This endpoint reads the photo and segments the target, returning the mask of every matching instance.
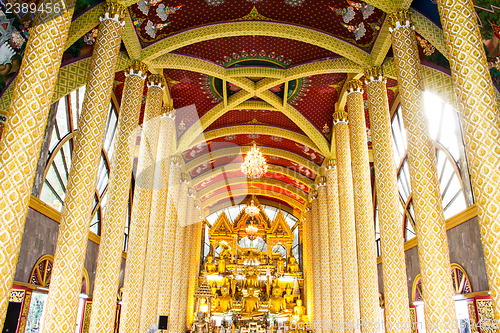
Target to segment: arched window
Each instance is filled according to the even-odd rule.
[[[59,100],[55,117],[55,121],[51,130],[51,134],[48,157],[44,172],[43,183],[40,195],[41,200],[57,210],[61,212],[63,206],[68,178],[71,166],[71,160],[74,144],[74,139],[77,133],[78,119],[81,112],[85,91],[85,87],[81,87]],[[91,215],[90,231],[100,235],[101,229],[101,223],[107,200],[107,186],[109,181],[110,161],[113,151],[114,145],[113,143],[117,127],[118,117],[116,107],[110,102],[102,151],[100,160],[93,205]]]
[[[465,188],[470,186],[468,179],[464,180],[462,175],[468,175],[467,163],[464,151],[464,144],[458,114],[453,108],[438,97],[430,93],[425,93],[425,110],[430,134],[435,151],[437,164],[437,170],[445,218],[450,218],[467,208],[467,199],[465,195]],[[402,112],[399,105],[392,118],[393,151],[397,168],[398,188],[400,203],[400,211],[404,240],[408,241],[416,236],[416,226],[412,192],[410,181],[410,173],[408,164],[407,145],[407,136],[403,121]],[[380,255],[380,240],[378,221],[378,211],[375,207],[375,227],[378,255]],[[472,198],[468,201],[472,203]],[[376,195],[374,203],[376,204]]]

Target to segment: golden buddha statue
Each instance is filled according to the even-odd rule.
[[[295,297],[296,296],[292,295],[292,289],[289,287],[287,287],[285,291],[286,291],[286,293],[284,297],[285,302],[287,311],[290,312],[292,311],[295,306]]]
[[[243,283],[243,287],[246,288],[251,288],[249,287],[255,288],[259,288],[259,279],[257,275],[256,274],[256,270],[255,266],[249,266],[248,270],[248,274],[245,277],[245,279]]]
[[[280,276],[281,275],[284,273],[284,261],[282,257],[279,257],[277,261],[277,272]]]
[[[192,332],[199,333],[209,333],[209,324],[207,320],[205,318],[205,313],[201,312],[199,312],[196,317],[196,320],[193,322],[192,327]]]
[[[299,272],[299,266],[296,261],[296,258],[292,256],[289,258],[289,262],[287,266],[287,272],[293,274],[295,274]]]
[[[296,303],[297,304],[294,308],[293,310],[294,318],[297,320],[303,320],[304,317],[306,313],[306,309],[303,305],[302,307],[302,300],[299,298]]]
[[[260,306],[259,299],[258,297],[254,296],[254,290],[256,290],[252,287],[249,287],[247,290],[248,295],[244,297],[242,301],[242,313],[246,314],[250,314],[254,313],[258,311]]]
[[[216,310],[216,312],[220,312],[225,313],[232,309],[233,301],[231,296],[229,296],[229,291],[227,286],[223,286],[221,289],[222,296],[218,297],[217,300],[218,304]]]
[[[206,259],[205,268],[206,272],[209,274],[215,273],[217,270],[216,264],[213,261],[213,256],[209,255],[208,255]]]
[[[272,291],[272,295],[269,299],[269,301],[268,308],[271,314],[274,314],[279,313],[285,310],[286,306],[285,305],[285,301],[283,297],[281,297],[281,289],[278,287],[274,287]]]
[[[220,274],[221,274],[225,273],[226,269],[226,260],[231,260],[232,255],[229,249],[229,247],[225,242],[221,242],[220,247],[221,245],[222,249],[219,255],[218,266],[218,270]]]

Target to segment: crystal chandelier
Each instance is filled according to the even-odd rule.
[[[245,209],[245,213],[249,215],[250,217],[254,217],[259,214],[260,211],[258,207],[254,205],[254,200],[252,199],[249,206],[248,204],[247,207]]]
[[[265,158],[259,149],[257,148],[255,142],[251,150],[247,154],[241,167],[241,171],[248,177],[252,179],[256,179],[262,177],[267,171],[268,166]]]

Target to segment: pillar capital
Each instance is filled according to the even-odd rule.
[[[181,166],[181,161],[179,156],[177,155],[175,155],[171,157],[171,166],[174,167],[180,168]]]
[[[308,202],[305,207],[305,212],[310,212],[311,210],[312,205],[310,204],[312,203]]]
[[[326,164],[326,169],[329,170],[336,168],[336,159],[329,159]]]
[[[105,5],[104,6],[104,11],[103,15],[99,18],[100,22],[106,21],[107,20],[111,20],[116,22],[124,26],[125,24],[124,18],[125,14],[125,7],[121,5],[114,1],[106,1]]]
[[[195,196],[195,191],[193,187],[189,187],[188,190],[188,198],[193,198],[194,200]]]
[[[347,93],[348,95],[355,92],[360,93],[364,92],[363,91],[363,85],[361,81],[357,79],[355,79],[346,83],[346,87]]]
[[[162,116],[170,119],[175,120],[175,118],[176,112],[174,108],[170,106],[166,106],[162,108]]]
[[[333,113],[333,121],[334,125],[337,125],[339,123],[348,123],[348,116],[346,112],[342,111],[338,111]]]
[[[143,63],[139,61],[133,59],[132,63],[125,72],[125,76],[127,77],[131,75],[140,77],[141,79],[145,80],[147,76],[147,70],[148,70],[147,66]]]
[[[325,187],[326,185],[326,177],[324,176],[322,176],[319,178],[318,187]]]
[[[395,30],[397,30],[403,27],[415,29],[411,21],[411,14],[409,10],[402,10],[400,11],[394,12],[389,15],[390,17],[391,26],[388,30],[392,33]]]
[[[163,90],[164,89],[166,85],[164,77],[161,75],[155,74],[148,76],[147,87],[149,88],[153,87],[157,87]]]
[[[369,84],[376,81],[384,81],[385,83],[385,78],[382,67],[379,66],[375,66],[365,70],[365,80],[366,84]]]
[[[315,200],[317,200],[318,191],[315,188],[311,193],[310,200],[311,202]]]
[[[186,173],[182,173],[181,176],[180,183],[183,184],[189,184],[189,180],[187,175]]]

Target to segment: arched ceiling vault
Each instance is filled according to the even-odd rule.
[[[202,133],[191,143],[190,147],[215,139],[227,136],[228,135],[235,135],[251,133],[262,135],[270,135],[288,139],[307,146],[319,151],[319,149],[312,140],[308,137],[289,130],[283,129],[278,127],[246,125],[240,125],[236,126],[226,127]]]
[[[195,187],[203,183],[211,183],[210,180],[220,175],[237,171],[239,171],[241,165],[238,163],[227,164],[223,167],[216,168],[202,174],[192,179],[192,185]],[[312,186],[313,182],[312,180],[301,174],[301,173],[291,169],[276,165],[270,164],[268,167],[268,172],[274,173],[279,175],[288,177],[292,179],[293,181],[300,182],[310,187]]]
[[[201,204],[202,208],[206,210],[222,201],[232,201],[233,198],[238,197],[242,198],[251,195],[260,196],[264,196],[277,199],[285,202],[294,209],[301,210],[304,208],[304,204],[288,196],[285,196],[278,192],[274,192],[267,190],[251,188],[247,189],[240,189],[232,191],[228,197],[228,193],[221,193],[214,196],[210,198]],[[233,202],[234,204],[241,203],[246,203],[246,201],[242,201],[238,202]]]
[[[220,149],[210,153],[202,155],[191,160],[184,165],[185,170],[193,170],[198,166],[211,160],[223,157],[233,156],[236,158],[239,156],[246,155],[251,147],[247,146],[241,146],[232,148]],[[320,167],[316,164],[305,158],[301,156],[291,152],[269,147],[260,147],[260,149],[264,155],[268,156],[272,156],[285,159],[298,164],[298,165],[307,167],[316,173],[318,173]]]
[[[377,30],[367,26],[375,35],[373,42],[366,47],[333,32],[298,23],[283,22],[272,18],[235,20],[227,20],[223,16],[218,23],[200,24],[170,32],[148,42],[139,38],[138,29],[141,23],[132,14],[132,6],[139,0],[121,0],[128,8],[123,38],[126,53],[121,51],[117,71],[120,72],[129,65],[132,59],[143,61],[153,73],[166,75],[170,71],[189,72],[223,81],[224,92],[219,102],[207,103],[208,107],[198,114],[198,123],[177,133],[176,153],[181,154],[195,146],[232,136],[244,136],[251,133],[290,141],[297,145],[309,148],[322,155],[322,161],[327,158],[334,158],[335,140],[331,139],[332,133],[325,130],[323,124],[331,126],[331,118],[316,120],[314,112],[306,113],[284,93],[292,81],[309,79],[315,77],[319,80],[335,74],[344,75],[346,79],[319,84],[326,95],[336,94],[333,99],[324,99],[328,102],[334,101],[336,109],[344,109],[346,102],[346,81],[361,78],[365,69],[374,65],[383,65],[386,76],[395,78],[394,61],[387,57],[391,44],[388,19],[383,14],[410,8],[417,33],[447,58],[446,48],[441,29],[425,16],[410,7],[412,0],[364,0],[364,4],[370,4],[383,11]],[[269,45],[280,39],[292,43],[304,43],[308,51],[312,46],[326,51],[319,57],[293,63],[289,66],[275,67],[257,64],[230,67],[207,57],[180,52],[185,48],[209,41],[231,40],[238,46],[237,39],[249,36],[274,39]],[[76,61],[69,61],[61,67],[54,96],[55,100],[84,85],[90,65],[90,58],[81,57]],[[71,25],[66,44],[66,50],[73,46],[98,25],[103,6],[102,0],[93,0],[97,4],[75,18]],[[264,113],[281,115],[283,119],[296,125],[290,127],[268,124],[254,126],[246,120],[240,123],[220,125],[217,121],[235,111],[258,110]],[[426,88],[435,91],[454,104],[454,97],[450,76],[424,64],[423,71]],[[261,149],[265,155],[287,160],[292,164],[307,167],[317,174],[320,168],[317,162],[293,152],[277,148],[263,145]],[[189,170],[215,158],[246,154],[249,148],[247,142],[238,149],[217,149],[187,161],[185,166]],[[193,175],[192,185],[197,186],[226,172],[235,172],[239,170],[239,163],[232,163],[219,168]],[[231,197],[255,194],[286,202],[291,207],[302,210],[303,204],[278,192],[269,194],[260,189],[253,188],[246,195],[242,189],[236,189]],[[269,164],[269,171],[310,186],[314,180],[280,166]],[[201,203],[206,208],[226,205],[223,194],[218,194]],[[216,181],[198,189],[199,197],[224,187],[225,183]],[[258,184],[284,189],[290,184],[265,176]],[[4,92],[0,101],[0,108],[7,111],[14,84],[10,84]],[[174,103],[175,99],[172,84],[165,94],[165,102]],[[331,4],[338,7],[352,5],[356,0],[349,2],[332,0]],[[245,184],[245,178],[232,177],[233,185]],[[328,12],[333,20],[342,20],[342,15]],[[192,5],[189,13],[194,15],[197,10]],[[276,87],[282,87],[282,94],[276,93]],[[206,11],[207,0],[200,1]],[[229,93],[227,86],[238,88]],[[248,51],[251,45],[241,43]],[[249,3],[242,1],[243,9]],[[156,8],[149,15],[156,15]],[[260,10],[262,4],[254,5]],[[186,0],[182,10],[186,11]],[[180,83],[187,86],[187,80]],[[165,4],[176,5],[162,0]],[[308,99],[305,103],[315,102]]]
[[[266,178],[261,178],[251,182],[248,188],[251,188],[254,184],[261,185],[266,185],[272,188],[287,190],[297,195],[303,199],[307,201],[308,195],[307,193],[288,183],[287,182],[274,179]],[[248,184],[249,180],[245,177],[229,178],[230,186],[222,182],[218,182],[211,185],[205,187],[198,192],[198,197],[202,198],[206,195],[221,189],[229,187],[229,188],[234,187],[240,184]]]

